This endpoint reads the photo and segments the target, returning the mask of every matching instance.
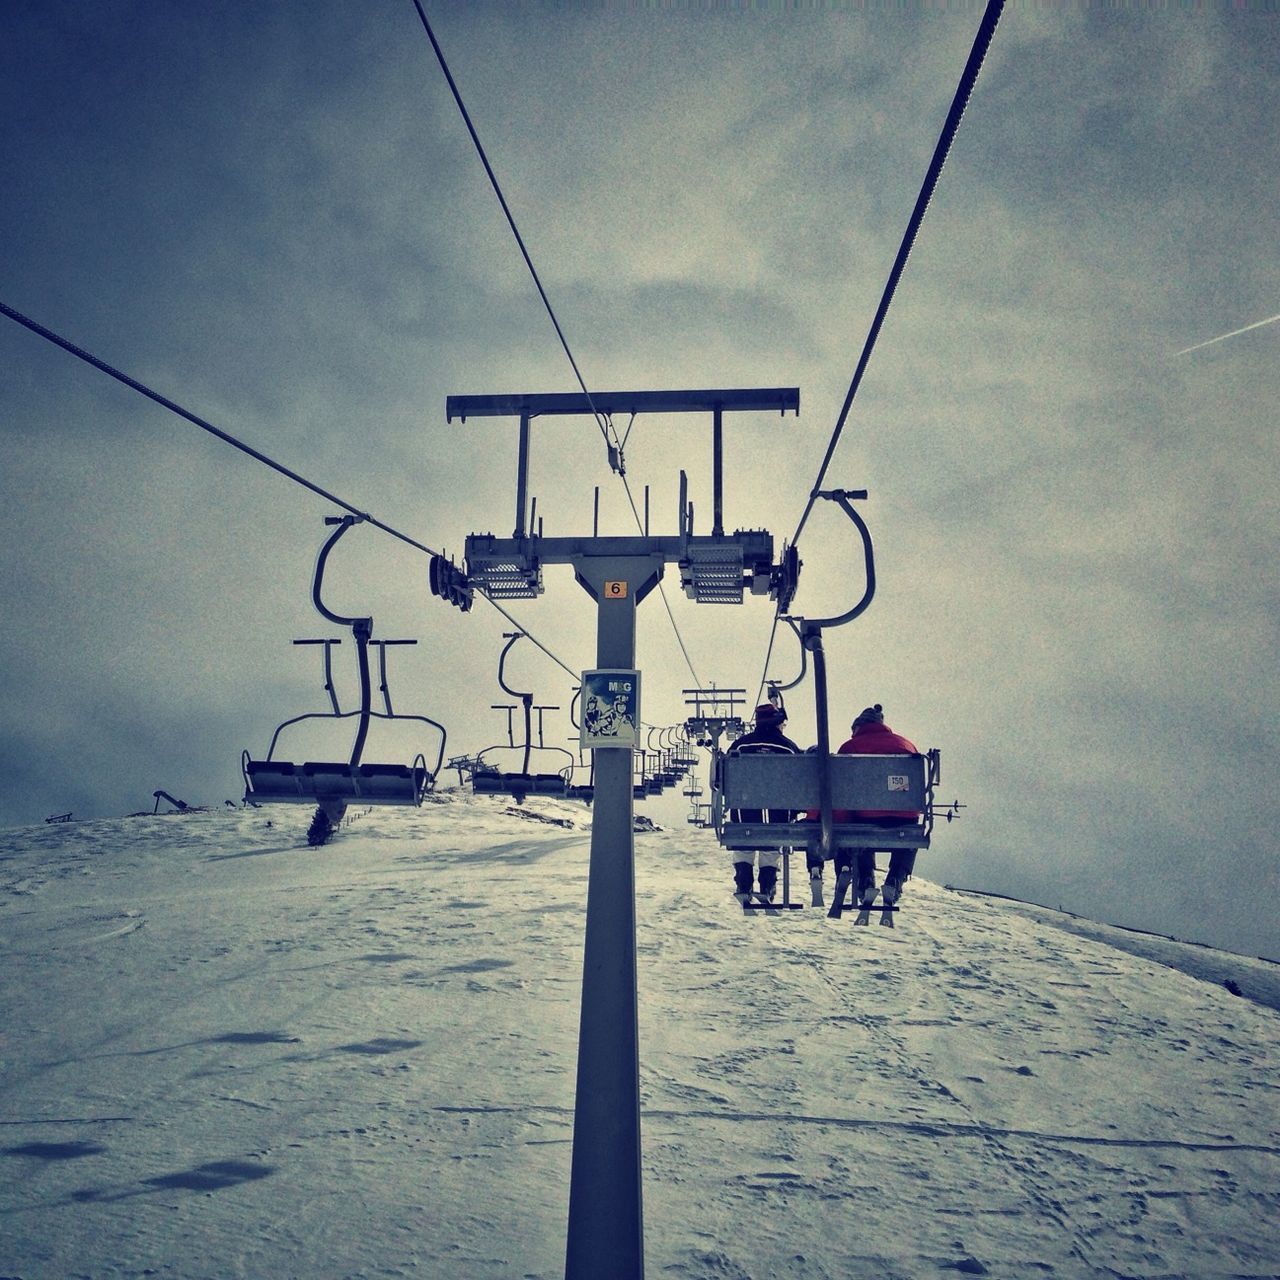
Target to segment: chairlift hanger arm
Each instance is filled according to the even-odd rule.
[[[325,525],[336,525],[335,530],[326,541],[319,552],[313,577],[312,598],[315,608],[326,619],[339,625],[352,627],[357,640],[363,635],[366,640],[371,635],[373,618],[354,618],[336,614],[324,605],[321,594],[324,573],[329,555],[340,538],[355,524],[364,518],[348,515],[340,517],[325,517]]]
[[[803,650],[813,653],[818,754],[822,763],[818,773],[820,829],[819,851],[825,861],[833,855],[833,822],[832,787],[829,761],[831,750],[829,723],[827,671],[822,637],[824,629],[844,625],[859,616],[869,606],[875,590],[874,552],[870,531],[849,500],[866,498],[867,491],[830,490],[815,492],[814,497],[835,501],[855,525],[862,539],[865,567],[865,586],[862,598],[842,614],[820,619],[786,619],[800,637]]]
[[[810,648],[809,639],[824,629],[841,626],[860,616],[869,606],[874,595],[876,584],[873,543],[869,529],[849,500],[867,498],[867,491],[832,490],[819,492],[815,496],[834,501],[844,510],[859,532],[863,545],[865,572],[865,588],[861,599],[845,612],[828,618],[814,619],[801,618],[787,621],[801,635],[802,645]]]
[[[517,642],[526,636],[523,630],[511,633],[502,633],[507,642],[500,655],[497,680],[500,686],[507,694],[531,705],[533,694],[515,690],[508,685],[505,680],[505,662],[510,651]]]
[[[507,656],[514,645],[526,635],[522,630],[511,633],[503,633],[507,641],[500,656],[498,671],[498,682],[501,688],[511,696],[519,698],[523,708],[524,727],[523,764],[521,772],[528,775],[532,746],[532,717],[533,693],[513,690],[506,682],[504,675]]]
[[[801,664],[799,673],[794,679],[785,683],[771,679],[765,682],[769,687],[769,696],[772,701],[775,690],[780,697],[783,692],[797,687],[804,679],[808,671],[808,651],[802,634],[794,619],[790,617],[782,618],[795,634],[800,644]]]
[[[349,762],[353,770],[360,762],[367,736],[371,711],[372,681],[369,667],[368,646],[372,631],[373,617],[347,617],[334,613],[324,605],[321,594],[324,572],[329,555],[340,538],[364,517],[347,515],[340,517],[325,517],[325,524],[336,527],[322,547],[318,556],[313,580],[312,597],[314,606],[323,617],[339,625],[350,626],[357,645],[360,697],[360,718]],[[329,651],[326,645],[326,660]]]

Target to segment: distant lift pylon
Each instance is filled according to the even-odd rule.
[[[295,640],[294,644],[323,646],[324,684],[333,711],[307,713],[284,721],[276,729],[265,757],[255,761],[247,750],[241,755],[246,801],[255,804],[272,803],[317,804],[308,840],[320,845],[339,824],[349,804],[418,806],[433,785],[442,765],[447,735],[442,724],[422,715],[396,713],[391,705],[386,668],[386,647],[393,645],[415,645],[417,640],[372,640],[372,617],[348,618],[330,611],[322,602],[321,591],[327,558],[338,540],[359,520],[349,515],[326,518],[326,524],[337,526],[320,551],[313,578],[312,601],[318,611],[326,620],[351,628],[356,647],[360,687],[360,707],[356,710],[342,713],[332,679],[331,648],[341,643],[340,638]],[[274,758],[281,732],[303,721],[357,718],[357,733],[347,762],[318,761],[294,763]],[[421,751],[409,763],[365,764],[362,759],[372,719],[421,722],[440,737],[432,766]],[[379,650],[379,679],[385,712],[372,711],[372,683],[368,650],[371,643]]]

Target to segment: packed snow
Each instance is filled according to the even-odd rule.
[[[417,810],[369,810],[320,850],[305,845],[308,809],[284,807],[133,817],[0,832],[0,1070],[0,1277],[554,1277],[563,1274],[590,814],[583,806],[541,799],[522,806],[448,791]],[[1223,985],[1057,926],[1051,914],[911,880],[895,929],[829,920],[821,910],[745,915],[734,900],[728,860],[708,831],[687,827],[636,835],[647,1275],[677,1278],[1022,1277],[1256,1277],[1280,1275],[1280,1112],[1276,1069],[1280,1016],[1248,990],[1266,966],[1213,952],[1245,998]]]

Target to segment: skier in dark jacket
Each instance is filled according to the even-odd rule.
[[[786,711],[772,703],[765,703],[757,707],[754,714],[754,728],[736,739],[729,747],[726,754],[800,754],[800,747],[782,733],[782,727],[786,722]],[[754,868],[750,851],[732,850],[735,880],[735,896],[744,904],[752,892]],[[767,899],[772,899],[776,891],[777,877],[781,859],[780,851],[760,850],[758,854],[760,893]],[[766,812],[746,809],[730,811],[730,820],[737,822],[789,822],[793,816],[790,810],[771,809]]]

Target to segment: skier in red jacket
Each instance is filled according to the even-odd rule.
[[[839,754],[919,755],[916,745],[884,724],[882,705],[876,704],[859,713],[852,725],[852,735],[839,749]],[[835,857],[837,873],[856,864],[855,901],[871,902],[875,895],[875,848],[838,849]],[[890,864],[882,892],[883,902],[891,905],[900,897],[903,883],[912,873],[916,852],[913,848],[891,850]],[[920,820],[921,814],[915,811],[871,810],[838,810],[832,815],[835,822],[854,822],[891,827]]]

